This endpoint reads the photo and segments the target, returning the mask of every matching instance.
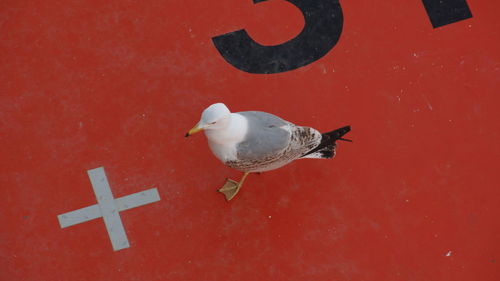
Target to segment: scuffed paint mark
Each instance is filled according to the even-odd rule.
[[[426,103],[429,110],[432,111],[433,109],[433,108],[430,102],[427,97],[423,94],[421,94],[421,95]]]

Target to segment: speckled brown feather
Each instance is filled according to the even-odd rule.
[[[270,155],[260,158],[238,158],[237,160],[224,162],[226,165],[235,169],[246,172],[255,172],[266,171],[278,168],[287,164],[299,158],[319,145],[321,141],[321,134],[313,128],[307,127],[296,126],[290,123],[287,123],[287,128],[289,132],[289,139],[286,146],[284,146],[282,150]],[[280,130],[285,128],[276,128]]]

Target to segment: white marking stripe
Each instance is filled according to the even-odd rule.
[[[160,197],[156,188],[152,188],[147,190],[122,197],[115,200],[116,207],[119,212],[127,210],[144,205],[155,202],[160,201]],[[102,217],[102,215],[99,206],[96,204],[91,206],[83,208],[73,211],[59,215],[58,216],[59,221],[61,228],[65,228],[71,226]]]
[[[87,170],[98,204],[90,206],[59,215],[58,218],[61,228],[67,227],[101,217],[103,217],[105,225],[113,247],[115,251],[130,247],[120,216],[119,212],[154,202],[159,201],[160,199],[157,189],[155,188],[133,194],[116,199],[113,196],[103,167],[91,170]]]
[[[105,225],[112,243],[113,249],[116,251],[130,246],[118,211],[114,203],[114,199],[103,168],[103,167],[87,171],[91,181],[94,192],[98,202]]]

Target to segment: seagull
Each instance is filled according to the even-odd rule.
[[[232,113],[224,103],[215,103],[206,108],[201,115],[201,120],[190,130],[186,133],[185,138],[200,131],[204,131],[207,138],[209,147],[214,155],[224,164],[245,173],[239,182],[228,178],[222,188],[217,190],[223,193],[227,201],[232,200],[241,188],[248,174],[267,171],[279,168],[297,159],[311,158],[320,159],[334,158],[336,151],[336,140],[351,141],[342,137],[351,130],[350,125],[322,134],[312,127],[298,126],[275,115],[259,111],[247,111]]]

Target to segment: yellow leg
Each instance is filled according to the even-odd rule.
[[[226,182],[223,187],[217,191],[223,193],[227,201],[229,201],[235,197],[235,196],[239,191],[244,181],[250,172],[245,172],[245,173],[242,178],[239,182],[229,179],[226,180]]]

